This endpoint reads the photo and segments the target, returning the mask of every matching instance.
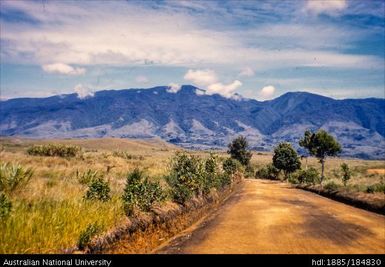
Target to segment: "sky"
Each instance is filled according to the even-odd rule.
[[[127,1],[15,0],[0,0],[0,96],[2,100],[23,97],[44,97],[61,94],[78,93],[79,98],[92,97],[96,91],[102,90],[136,88],[147,88],[164,85],[169,87],[169,93],[176,93],[182,84],[190,84],[206,90],[206,94],[218,94],[230,98],[236,94],[259,100],[268,100],[291,91],[305,91],[339,99],[350,98],[385,97],[384,87],[385,81],[385,42],[384,38],[385,1],[334,0],[238,1],[186,1],[182,0],[142,1]]]

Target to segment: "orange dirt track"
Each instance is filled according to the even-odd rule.
[[[224,205],[203,221],[188,229],[158,249],[153,253],[198,254],[212,253],[219,254],[226,253],[245,254],[254,253],[258,254],[275,253],[291,254],[322,253],[345,254],[354,253],[385,253],[385,216],[366,211],[337,202],[312,193],[293,188],[286,184],[277,182],[261,180],[246,180],[238,191],[227,200]]]

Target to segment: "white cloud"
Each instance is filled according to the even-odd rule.
[[[211,70],[212,69],[194,70],[191,69],[187,71],[188,72],[184,75],[184,79],[193,82],[193,84],[198,86],[205,87],[218,81],[217,75],[216,75],[215,71]]]
[[[249,67],[246,67],[242,69],[238,75],[238,76],[242,77],[243,76],[250,77],[255,75],[255,73],[253,69]]]
[[[167,91],[167,92],[172,93],[177,93],[181,88],[182,87],[178,84],[174,83],[170,83],[168,88]]]
[[[135,80],[137,83],[148,83],[149,81],[149,80],[146,76],[142,75],[140,75],[136,77]]]
[[[86,70],[85,68],[75,67],[73,67],[69,65],[61,63],[55,63],[53,64],[47,64],[42,66],[42,68],[45,72],[52,73],[68,75],[80,75],[85,74]]]
[[[259,97],[263,100],[266,100],[271,99],[275,92],[275,87],[271,85],[263,87],[259,93]]]
[[[227,84],[222,84],[224,83],[219,82],[218,77],[215,71],[210,69],[200,69],[194,70],[190,69],[184,76],[184,79],[190,81],[195,85],[204,89],[205,89],[205,94],[210,95],[215,94],[219,94],[223,96],[228,98],[232,96],[237,88],[243,84],[238,80],[236,80],[231,83]],[[197,94],[202,95],[202,91],[198,91]]]
[[[236,80],[229,84],[216,83],[212,84],[207,87],[206,94],[210,95],[215,94],[219,94],[225,97],[227,97],[229,98],[233,96],[235,92],[236,89],[242,85],[242,82],[238,81],[240,80]]]
[[[2,62],[35,64],[47,64],[58,62],[69,65],[126,65],[154,64],[178,66],[193,68],[200,66],[213,64],[238,68],[250,65],[256,70],[263,68],[268,69],[286,67],[308,66],[316,55],[325,55],[321,66],[347,68],[383,68],[383,59],[374,56],[347,54],[339,51],[346,45],[352,45],[350,33],[355,31],[335,26],[324,26],[318,22],[309,26],[303,24],[273,26],[277,24],[242,29],[241,31],[232,29],[222,30],[206,26],[212,24],[213,14],[202,15],[199,20],[191,13],[177,9],[167,8],[159,10],[145,7],[129,1],[111,1],[108,5],[95,2],[89,5],[70,4],[66,1],[47,2],[44,6],[44,13],[40,2],[28,1],[4,1],[4,8],[22,12],[41,22],[42,26],[38,27],[32,24],[21,24],[2,21],[1,26],[2,34],[1,39],[5,41],[1,51]],[[309,10],[337,10],[343,7],[345,2],[321,1],[308,2]],[[224,24],[235,18],[227,13],[222,18]],[[214,3],[211,11],[220,10],[226,12],[220,7]]]
[[[306,10],[316,14],[325,13],[331,14],[331,15],[335,14],[340,11],[344,10],[347,6],[347,1],[345,0],[308,0],[306,6]]]
[[[75,86],[74,91],[78,94],[78,98],[83,99],[89,97],[93,97],[94,95],[94,91],[93,93],[89,87],[82,84],[79,84]]]

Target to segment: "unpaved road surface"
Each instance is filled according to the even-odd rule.
[[[385,216],[380,215],[343,204],[303,190],[293,188],[286,184],[271,181],[257,180],[246,180],[238,191],[228,199],[222,207],[200,223],[192,227],[166,244],[154,251],[154,253],[200,253],[232,253],[239,254],[256,253],[260,254],[267,253],[334,253],[338,254],[353,253],[385,253]]]

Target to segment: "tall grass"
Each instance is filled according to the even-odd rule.
[[[33,170],[30,168],[25,168],[18,164],[4,163],[0,163],[0,191],[5,193],[10,194],[26,185],[31,178],[33,174]]]
[[[107,229],[118,224],[124,216],[120,199],[116,197],[108,202],[92,202],[76,199],[60,201],[50,200],[42,200],[32,203],[23,201],[15,203],[12,214],[7,220],[0,222],[0,253],[54,253],[72,247],[77,244],[80,234],[91,224],[96,223],[102,227]]]

